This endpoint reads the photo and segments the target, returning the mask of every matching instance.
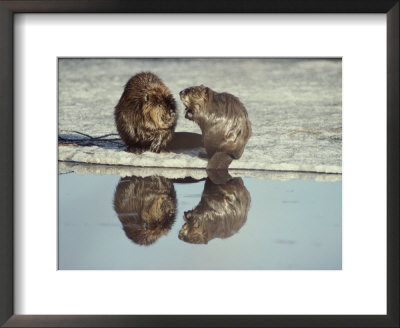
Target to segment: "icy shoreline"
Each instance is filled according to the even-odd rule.
[[[82,135],[71,133],[77,131],[92,136],[100,136],[116,132],[113,111],[127,80],[135,73],[142,71],[151,71],[160,76],[170,89],[177,101],[179,117],[176,132],[202,133],[197,125],[183,117],[183,106],[178,97],[179,91],[191,85],[204,84],[219,92],[226,91],[239,97],[247,109],[252,126],[252,135],[246,146],[242,157],[232,162],[230,169],[239,169],[269,171],[293,171],[342,174],[342,144],[341,61],[333,60],[265,59],[172,59],[62,59],[59,63],[59,137],[86,138]],[[198,158],[199,149],[187,151],[156,154],[148,152],[138,155],[126,152],[123,144],[117,140],[117,135],[112,142],[90,144],[83,146],[68,144],[59,145],[58,160],[63,161],[124,166],[153,167],[205,168],[207,164],[206,160]]]
[[[172,179],[180,179],[189,177],[198,180],[206,178],[207,174],[205,169],[197,168],[179,168],[157,167],[142,167],[122,165],[91,164],[85,163],[65,161],[59,161],[59,174],[66,174],[72,172],[79,174],[110,175],[121,176],[138,176],[143,177],[156,175],[160,175]],[[332,174],[309,172],[277,171],[238,169],[229,169],[229,172],[232,177],[246,177],[262,179],[285,181],[290,180],[312,180],[320,182],[336,182],[342,180],[342,174]]]
[[[158,154],[150,152],[145,152],[140,155],[129,153],[123,150],[113,149],[108,149],[96,146],[89,146],[85,147],[79,146],[63,145],[59,147],[59,160],[64,161],[95,164],[103,164],[110,165],[150,167],[175,168],[181,168],[185,169],[192,168],[206,168],[207,164],[206,160],[198,157],[198,154],[204,150],[200,148],[178,153],[162,153]],[[288,171],[341,174],[341,167],[332,165],[319,165],[303,163],[298,163],[272,162],[265,160],[261,154],[255,158],[248,158],[245,153],[240,160],[234,160],[230,166],[230,169],[256,170],[273,171]]]

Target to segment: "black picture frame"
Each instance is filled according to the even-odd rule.
[[[183,0],[99,0],[87,1],[61,0],[57,1],[49,0],[22,1],[18,0],[0,0],[0,174],[0,323],[6,327],[154,327],[160,326],[193,327],[201,326],[296,327],[399,327],[399,158],[399,11],[399,0],[226,0],[187,1]],[[295,315],[291,316],[273,315],[237,316],[209,315],[153,315],[149,316],[133,315],[33,315],[14,315],[13,280],[14,275],[13,264],[14,162],[13,157],[14,153],[13,74],[13,18],[15,13],[385,13],[387,17],[387,315]]]

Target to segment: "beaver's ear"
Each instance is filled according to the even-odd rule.
[[[147,104],[149,98],[148,94],[145,94],[144,99],[144,100]]]
[[[184,214],[184,220],[189,223],[193,220],[194,216],[193,218],[192,211],[185,211]]]

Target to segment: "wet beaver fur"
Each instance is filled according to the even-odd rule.
[[[167,145],[171,140],[173,135],[177,120],[176,103],[170,91],[159,77],[150,72],[143,72],[137,74],[130,78],[126,85],[122,95],[114,111],[115,121],[118,132],[129,151],[138,154],[146,150],[158,153],[165,150]]]
[[[251,126],[246,109],[239,99],[231,94],[227,93],[218,93],[207,87],[201,85],[184,89],[179,93],[182,101],[185,106],[185,118],[196,122],[200,127],[203,137],[203,143],[209,159],[207,169],[227,169],[233,159],[238,159],[242,156],[245,146],[251,135]]]

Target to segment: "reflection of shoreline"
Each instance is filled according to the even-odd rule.
[[[119,166],[99,164],[91,164],[75,162],[67,162],[59,161],[59,171],[72,171],[79,174],[117,175],[122,177],[134,175],[143,177],[157,175],[161,175],[171,179],[190,177],[197,179],[202,179],[207,177],[206,169],[174,168],[164,168],[142,167]],[[319,182],[335,182],[342,181],[342,174],[333,174],[305,172],[277,171],[242,170],[236,169],[230,169],[229,172],[232,177],[246,177],[263,179],[284,181],[291,180],[313,180]]]

